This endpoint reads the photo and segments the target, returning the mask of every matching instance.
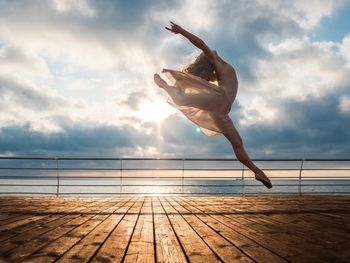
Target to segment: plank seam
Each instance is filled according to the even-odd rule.
[[[179,238],[171,221],[166,210],[164,208],[162,201],[159,200],[159,197],[157,197],[159,202],[162,207],[164,211],[168,221],[173,231],[178,242],[187,262],[190,262],[189,258],[185,251],[185,250]]]

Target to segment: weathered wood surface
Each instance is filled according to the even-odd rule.
[[[316,262],[350,262],[350,196],[249,196],[241,197],[219,196],[153,196],[93,197],[9,197],[0,197],[0,262],[159,262]]]

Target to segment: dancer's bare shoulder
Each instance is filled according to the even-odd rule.
[[[237,79],[236,72],[233,66],[228,63],[219,56],[216,51],[213,51],[216,57],[216,61],[215,65],[216,71],[218,77],[218,81],[220,85],[230,85],[234,84],[237,85],[238,83]]]

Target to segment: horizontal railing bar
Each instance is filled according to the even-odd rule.
[[[305,195],[303,194],[309,195],[307,194],[316,195],[328,194],[337,195],[349,195],[349,192],[331,192],[323,191],[321,192],[304,192],[301,194]],[[289,194],[288,191],[287,193],[283,193],[285,194]]]
[[[45,192],[0,192],[0,195],[11,194],[26,194],[24,195],[30,194],[45,195],[56,195],[56,193],[54,192],[50,193],[52,192],[49,193]]]
[[[64,193],[66,192],[60,192],[60,195],[117,195],[138,195],[145,194],[143,195],[149,194],[147,195],[161,194],[168,195],[175,194],[179,194],[200,195],[240,195],[240,193],[228,193],[222,192],[214,193],[194,192],[187,193],[175,192],[158,192],[154,193],[146,192],[134,192],[136,193],[130,192],[95,192],[91,193],[83,192],[79,193],[75,192]],[[56,195],[56,193],[38,192],[6,192],[8,193],[1,192],[0,195],[3,194],[21,194],[25,195],[29,194],[46,195]],[[276,192],[274,193],[256,193],[259,194],[276,194]],[[282,192],[277,192],[277,193],[282,194],[287,194]],[[255,193],[250,193],[253,194]]]
[[[171,187],[175,186],[182,187],[182,186],[189,187],[231,187],[242,186],[241,184],[225,185],[203,185],[195,185],[169,184],[156,185],[152,184],[124,184],[121,186],[125,187],[129,187],[133,186],[138,187],[151,187],[164,186],[168,187],[171,186]],[[89,186],[87,187],[92,187],[111,186],[120,186],[120,184],[102,184],[98,185],[80,184],[60,184],[60,187],[67,187],[65,186],[74,187],[79,186],[84,187]],[[0,184],[0,186],[42,186],[46,187],[55,186],[57,185],[52,185],[32,184]]]
[[[121,193],[117,192],[113,193],[87,193],[64,193],[60,192],[60,195],[148,195],[146,194],[152,195],[156,194],[158,195],[162,194],[163,195],[182,194],[184,193],[171,192],[169,193],[150,193],[144,192],[146,193],[141,192],[133,193]],[[34,195],[32,194],[39,195],[49,195],[56,196],[56,193],[37,192],[5,192],[0,192],[0,195]],[[214,194],[208,193],[194,193],[194,195],[198,194],[217,195],[221,195],[219,194],[226,195],[239,195],[239,193],[235,194],[225,193],[212,193]],[[192,195],[192,193],[188,193],[188,195]]]
[[[7,180],[14,179],[12,180],[19,179],[29,179],[27,180],[37,179],[56,180],[57,180],[57,177],[53,175],[51,176],[29,176],[31,175],[24,176],[10,175],[8,176],[0,176],[0,179],[9,179]],[[80,177],[83,178],[84,180],[84,177]],[[74,179],[73,176],[72,178]]]
[[[68,168],[60,167],[59,170],[64,171],[81,171],[98,171],[102,170],[113,171],[121,171],[119,170],[128,171],[172,171],[174,170],[181,171],[184,169],[180,168]],[[0,167],[0,170],[55,170],[58,168],[53,168],[31,167]],[[232,171],[237,170],[235,171],[240,171],[243,169],[239,168],[231,168],[227,169],[221,168],[185,168],[184,170],[203,171]]]
[[[106,195],[112,194],[133,195],[146,195],[144,194],[153,195],[157,195],[161,194],[165,195],[172,194],[179,194],[198,195],[241,195],[241,193],[227,193],[223,192],[213,193],[193,192],[189,193],[173,192],[158,193],[140,192],[132,193],[134,192],[120,192],[122,193],[117,192],[115,193],[60,193],[60,195],[71,195],[69,194],[75,195],[84,194],[82,195],[88,194],[97,195],[101,195],[108,194]],[[285,194],[284,192],[280,192],[280,194],[284,193]],[[267,194],[269,194],[270,193],[265,193]],[[260,193],[263,194],[265,194],[264,193]]]
[[[302,185],[303,188],[308,187],[319,186],[323,186],[327,187],[328,186],[335,187],[339,186],[337,187],[350,186],[348,185]],[[298,187],[300,185],[274,185],[276,184],[272,185],[275,187],[276,186],[294,187]],[[252,187],[263,187],[263,185],[259,185],[261,184],[257,185],[243,185],[247,188]],[[348,192],[349,193],[350,195],[350,192]]]
[[[123,179],[180,179],[184,178],[185,179],[206,179],[210,180],[221,179],[231,180],[233,179],[237,180],[241,180],[240,176],[233,177],[217,176],[213,177],[201,176],[187,176],[183,177],[179,176],[171,176],[173,177],[167,176],[162,177],[160,176],[123,176]],[[57,180],[56,179],[55,175],[49,176],[19,176],[15,175],[1,176],[0,174],[0,179],[25,179],[29,180],[36,179]],[[60,179],[94,179],[92,180],[101,179],[121,179],[121,176],[103,176],[99,177],[93,176],[60,176]],[[350,179],[350,176],[323,177],[303,177],[302,181],[309,180],[345,180]],[[283,176],[278,177],[270,176],[270,179],[293,179],[298,180],[298,177],[296,176],[283,177]],[[244,180],[255,180],[254,176],[249,177],[247,176]]]
[[[145,184],[123,184],[122,186],[125,187],[155,187],[166,186],[177,187],[175,186],[182,187],[232,187],[243,186],[243,184],[227,184],[223,185],[211,184],[195,184],[197,185],[189,184],[183,184],[179,183],[181,184],[167,184],[157,185],[151,184],[153,185]],[[82,184],[62,184],[59,186],[64,187],[108,187],[121,186],[120,184],[98,184],[94,185]],[[57,185],[39,184],[0,184],[0,186],[45,186],[50,187],[54,186],[55,187]],[[346,186],[350,186],[350,184],[303,184],[302,187],[325,186],[342,186],[340,187]],[[297,184],[273,184],[274,187],[279,186],[289,186],[293,187],[296,186],[300,186]],[[258,186],[264,186],[261,184],[254,184],[250,185],[244,184],[245,187]]]
[[[60,195],[115,195],[218,195],[237,196],[241,196],[241,193],[204,193],[200,192],[188,193],[177,192],[161,193],[147,193],[149,192],[141,193],[120,193],[116,192],[114,193],[60,193]],[[257,193],[247,193],[243,194],[246,196],[253,195],[286,195],[284,194],[293,195],[299,195],[299,193],[297,192],[269,192],[267,193],[261,192]],[[56,193],[46,193],[40,192],[42,193],[20,192],[10,192],[6,193],[0,193],[0,195],[34,195],[32,194],[41,195],[51,195],[55,197]],[[310,195],[308,194],[315,195],[319,195],[323,194],[330,195],[347,195],[350,193],[346,192],[306,192],[302,194]]]
[[[107,176],[103,177],[77,176],[60,176],[60,179],[119,179],[122,177],[118,176]],[[180,179],[183,177],[181,176],[175,176],[171,177],[165,176],[167,177],[153,176],[123,176],[123,179],[175,179]],[[47,179],[45,178],[51,179],[55,179],[57,178],[53,176],[55,175],[49,176],[24,176],[11,175],[7,176],[0,176],[0,180],[2,178],[20,178],[25,179],[40,178]],[[242,178],[238,176],[236,177],[213,177],[199,176],[195,176],[189,177],[191,176],[186,176],[185,179],[199,178],[216,179],[214,178],[221,179],[225,178],[228,179],[240,179]],[[296,177],[292,177],[290,178],[294,178]]]
[[[303,171],[350,171],[350,168],[303,168]],[[287,170],[289,169],[280,169],[276,168],[277,169],[272,168],[274,169],[268,168],[270,169],[261,169],[264,170],[269,171],[273,170],[277,171],[282,170],[280,171]],[[290,169],[291,170],[299,171],[299,169]]]
[[[250,195],[285,195],[299,195],[299,192],[295,191],[296,192],[261,192],[253,193],[249,192],[245,193],[245,196]],[[302,192],[303,196],[305,194],[317,195],[315,194],[323,194],[340,195],[349,195],[349,192]],[[214,193],[213,195],[215,195]]]
[[[153,160],[160,161],[164,160],[185,161],[235,161],[240,162],[236,159],[230,158],[209,158],[211,159],[205,158],[129,158],[115,157],[117,158],[109,157],[35,157],[15,156],[0,156],[0,159],[19,160],[127,160]],[[325,158],[313,159],[292,159],[294,158],[288,159],[281,158],[279,159],[252,159],[252,161],[307,161],[350,161],[350,159],[346,158],[341,158],[329,159]]]
[[[120,170],[127,171],[183,171],[181,170],[190,171],[241,171],[243,168],[184,168],[186,169],[178,168],[68,168],[62,167],[58,169],[61,171],[122,171]],[[58,168],[50,167],[45,168],[43,167],[0,167],[0,170],[33,170],[52,171],[56,171]],[[303,171],[350,171],[350,168],[303,168]],[[264,171],[299,171],[299,168],[265,168]]]
[[[316,178],[312,179],[314,178],[304,179],[304,178],[300,181],[305,182],[320,181],[326,181],[324,182],[329,181],[349,181],[350,178],[349,177],[345,177],[341,178],[335,177],[337,178],[318,178],[318,179]]]
[[[174,192],[168,192],[164,193],[160,192],[153,193],[145,192],[138,192],[134,193],[130,192],[118,192],[96,193],[67,193],[61,192],[60,195],[219,195],[236,196],[240,196],[242,193],[227,193],[223,192],[215,193],[191,192],[190,193]],[[41,195],[49,195],[56,196],[56,193],[36,192],[0,192],[0,195],[34,195],[32,194]],[[293,195],[297,195],[300,193],[296,192],[264,192],[252,193],[246,192],[244,196],[255,195],[286,195],[284,194]],[[303,192],[303,194],[320,195],[324,194],[335,195],[348,195],[350,192]]]
[[[319,186],[350,186],[350,184],[302,184],[302,187]]]
[[[56,185],[54,184],[0,184],[0,186],[36,186],[51,187],[56,187]],[[87,186],[89,185],[76,185],[79,186]],[[104,186],[108,186],[107,184]],[[90,186],[94,186],[92,185],[91,185]]]
[[[227,193],[223,192],[215,193],[191,192],[190,193],[172,192],[165,192],[167,193],[159,192],[154,193],[144,192],[135,192],[137,193],[129,192],[117,192],[95,193],[68,193],[60,192],[60,195],[170,195],[174,194],[191,195],[225,195],[229,196],[233,195],[235,196],[239,196],[242,194],[240,193]],[[264,192],[252,193],[246,192],[245,195],[269,195],[286,194],[291,195],[295,194],[295,195],[299,194],[297,191],[295,192]],[[19,194],[25,195],[30,194],[30,195],[34,194],[41,195],[51,195],[55,196],[56,194],[57,193],[35,192],[9,192],[5,193],[0,191],[0,195],[9,194]],[[313,194],[311,195],[320,194],[330,194],[335,195],[350,194],[347,192],[303,192],[303,194]]]

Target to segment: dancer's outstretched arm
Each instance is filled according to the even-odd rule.
[[[203,51],[216,68],[220,66],[216,55],[206,44],[203,40],[191,33],[187,31],[180,26],[170,21],[171,25],[171,28],[165,27],[168,30],[176,34],[180,33],[182,35],[188,39],[192,44]]]

